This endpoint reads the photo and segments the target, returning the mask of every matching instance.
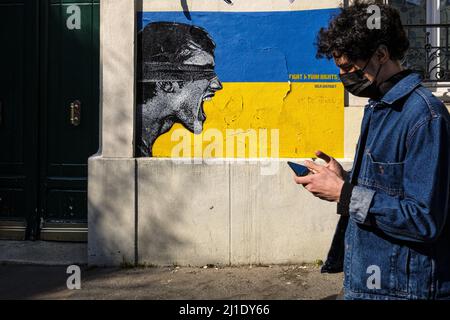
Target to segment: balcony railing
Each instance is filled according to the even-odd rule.
[[[425,82],[450,82],[450,69],[449,71],[450,61],[449,34],[450,24],[416,24],[414,25],[404,25],[410,42],[410,48],[405,58],[404,63],[405,66],[422,74]]]

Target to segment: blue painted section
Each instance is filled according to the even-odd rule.
[[[338,81],[338,79],[326,80],[289,79],[289,74],[338,74],[338,70],[332,61],[324,59],[315,59],[316,49],[314,44],[317,33],[321,27],[327,26],[332,15],[338,12],[338,8],[329,9],[283,12],[190,12],[190,21],[183,12],[143,12],[138,14],[138,22],[139,30],[151,22],[162,21],[178,22],[196,25],[206,29],[217,45],[216,54],[216,70],[222,82],[271,82],[302,81],[311,82]]]

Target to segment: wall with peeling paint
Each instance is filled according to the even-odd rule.
[[[358,132],[360,108],[344,108],[343,89],[335,77],[337,70],[330,62],[315,60],[311,42],[316,32],[342,2],[335,0],[257,0],[234,0],[232,6],[221,0],[185,0],[148,0],[102,0],[101,5],[101,111],[102,147],[98,154],[89,159],[89,258],[90,265],[118,265],[122,263],[198,265],[213,264],[231,265],[265,263],[303,263],[325,258],[337,221],[334,204],[320,201],[293,182],[292,172],[286,163],[286,157],[299,162],[317,149],[323,149],[338,158],[351,157]],[[243,129],[233,135],[244,136],[251,129],[280,129],[280,148],[278,153],[266,162],[261,159],[216,158],[211,161],[187,162],[171,158],[173,143],[170,131],[156,140],[153,158],[135,158],[136,44],[136,33],[148,22],[163,19],[199,24],[208,29],[217,42],[216,69],[225,87],[204,107],[208,117],[204,131],[213,128],[222,133],[228,129]],[[324,79],[303,78],[303,74],[332,75]],[[194,152],[198,136],[190,135],[194,158],[200,156]],[[340,159],[347,170],[353,162]],[[255,158],[261,157],[261,147]],[[247,146],[244,138],[240,144]]]
[[[336,2],[319,0],[314,8],[309,1],[297,1],[293,3],[286,1],[235,1],[233,6],[216,1],[187,1],[183,7],[178,1],[144,1],[142,11],[138,13],[138,30],[153,22],[165,21],[186,23],[205,28],[216,44],[216,72],[224,87],[211,101],[203,104],[207,119],[204,125],[204,133],[211,129],[220,131],[220,141],[214,157],[238,157],[237,151],[240,143],[245,145],[245,157],[279,157],[288,158],[311,157],[318,148],[324,150],[337,158],[344,157],[344,91],[337,75],[338,71],[332,61],[316,59],[314,42],[317,31],[328,23],[330,17],[338,11]],[[172,130],[158,138],[153,149],[153,157],[203,157],[202,153],[196,153],[193,147],[190,153],[174,153],[180,143],[179,130],[183,128],[181,124],[176,124]],[[256,130],[256,140],[260,141],[259,129],[274,130],[279,130],[279,148],[273,153],[271,142],[263,153],[259,145],[256,154],[249,149],[249,142],[244,139],[250,130]],[[203,139],[192,134],[188,138],[191,145],[202,144],[205,151],[211,143],[209,139]],[[226,151],[231,139],[235,139],[234,153],[228,155]],[[225,131],[229,129],[243,131],[230,137]]]

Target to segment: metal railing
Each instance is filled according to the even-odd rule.
[[[450,82],[450,69],[449,71],[450,61],[449,34],[450,24],[415,24],[404,26],[410,41],[410,48],[403,62],[404,66],[421,73],[425,82]]]

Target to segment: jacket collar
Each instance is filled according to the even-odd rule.
[[[411,93],[422,81],[421,75],[417,73],[411,73],[401,80],[390,89],[380,100],[383,104],[387,105],[391,105],[400,99]],[[380,101],[376,100],[370,99],[369,104],[373,105]]]

